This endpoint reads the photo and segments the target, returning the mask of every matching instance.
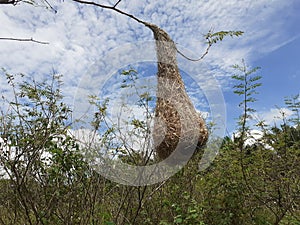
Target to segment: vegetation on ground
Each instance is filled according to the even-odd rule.
[[[222,225],[247,224],[300,225],[300,129],[299,110],[300,106],[299,95],[289,97],[285,99],[285,104],[294,114],[287,119],[282,112],[282,123],[272,127],[261,121],[255,121],[252,115],[255,110],[250,107],[260,86],[260,76],[256,75],[258,68],[248,70],[244,63],[234,67],[238,73],[232,76],[235,81],[234,92],[241,97],[240,105],[242,112],[237,122],[237,134],[234,138],[228,137],[223,138],[223,143],[216,158],[207,170],[199,171],[199,162],[202,153],[198,152],[183,169],[169,179],[154,185],[134,187],[121,185],[106,179],[93,170],[85,160],[82,154],[85,147],[69,132],[72,126],[70,122],[71,110],[64,102],[61,93],[61,76],[53,75],[44,82],[38,82],[21,75],[21,83],[16,82],[16,76],[3,71],[15,97],[9,101],[4,95],[0,118],[1,151],[0,158],[1,172],[0,187],[0,224],[51,224],[60,225],[72,224],[88,225],[147,224],[160,225],[183,224]],[[103,132],[100,136],[103,145],[112,152],[119,150],[119,156],[114,160],[122,160],[133,165],[145,165],[154,161],[146,154],[132,154],[130,145],[113,142],[115,126],[100,131],[99,126],[105,122],[107,100],[100,104],[95,98],[91,98],[91,103],[98,107],[99,112],[95,114],[95,119],[92,124],[96,130]],[[148,136],[147,122],[134,118],[128,122],[133,129],[130,135],[144,134],[145,141]],[[133,87],[137,75],[133,70],[122,73],[125,77],[124,88]],[[141,107],[146,107],[149,117],[152,111],[148,108],[151,97],[142,92],[139,103]],[[258,139],[251,136],[253,122],[262,134]],[[252,138],[252,144],[246,144],[248,138]]]

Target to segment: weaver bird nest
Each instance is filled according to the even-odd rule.
[[[157,92],[157,98],[155,112],[155,118],[153,132],[152,136],[154,141],[155,151],[159,159],[163,160],[169,157],[175,150],[178,151],[174,159],[179,161],[181,155],[183,156],[187,154],[191,155],[191,153],[187,151],[199,149],[205,145],[208,139],[208,132],[204,120],[196,110],[189,97],[186,92],[185,87],[180,74],[179,71],[176,57],[177,53],[176,45],[166,32],[155,25],[146,23],[148,24],[144,24],[152,30],[156,43],[156,49],[158,64],[158,71],[157,75],[158,79]]]

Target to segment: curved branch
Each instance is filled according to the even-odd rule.
[[[119,0],[114,6],[110,6],[97,3],[92,1],[78,0],[74,0],[72,1],[77,2],[83,4],[92,5],[103,8],[104,9],[109,9],[117,12],[128,17],[133,19],[139,23],[144,24],[145,26],[146,22],[139,19],[133,15],[125,12],[115,7],[122,1]]]
[[[115,11],[132,19],[133,19],[139,23],[140,23],[151,29],[150,23],[143,21],[131,14],[125,12],[115,7],[123,0],[119,0],[112,6],[105,5],[97,3],[92,1],[80,0],[72,0],[75,2],[83,4],[91,5],[103,8],[103,9],[107,9]],[[179,54],[188,60],[196,62],[201,60],[209,53],[209,49],[210,49],[213,43],[213,42],[209,40],[209,36],[205,36],[208,41],[208,46],[206,49],[206,50],[201,57],[197,59],[193,59],[188,57],[182,53],[182,52],[177,49],[176,50],[178,53]]]
[[[212,43],[209,42],[205,52],[203,53],[201,57],[197,59],[193,59],[188,57],[182,53],[182,52],[177,49],[178,54],[179,54],[188,60],[196,62],[202,60],[209,52],[210,47],[211,49]]]

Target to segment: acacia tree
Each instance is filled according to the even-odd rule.
[[[1,188],[0,220],[2,224],[102,224],[111,218],[104,216],[106,211],[101,209],[98,199],[99,194],[106,183],[102,177],[90,170],[81,153],[76,139],[71,135],[69,127],[71,111],[62,100],[60,75],[53,74],[45,82],[37,82],[21,74],[21,83],[15,81],[17,77],[5,72],[12,91],[12,99],[7,96],[2,96],[0,136],[2,141],[0,151],[0,166],[4,177],[1,181]],[[103,216],[96,216],[97,210],[101,210]]]

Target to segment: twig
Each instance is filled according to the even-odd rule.
[[[165,180],[159,184],[147,197],[146,195],[146,199],[143,203],[142,206],[143,208],[143,206],[146,202],[146,201],[151,199],[151,198],[156,192],[157,191],[169,180]]]
[[[51,4],[46,0],[43,1],[47,4],[45,5],[48,5],[49,8],[54,11],[55,15],[57,12],[57,10],[53,8]],[[47,6],[46,7],[47,9]]]
[[[206,50],[201,57],[197,59],[193,59],[188,57],[182,53],[182,52],[177,49],[177,52],[182,56],[188,60],[196,62],[196,61],[200,61],[201,60],[208,54],[210,49],[212,45],[212,43],[210,42],[208,42],[208,46],[207,46]]]
[[[16,5],[18,1],[12,0],[13,1],[7,0],[0,0],[0,4],[9,4]]]
[[[118,0],[118,1],[113,7],[113,8],[117,7],[117,5],[123,0]]]
[[[49,44],[49,42],[38,41],[32,38],[25,39],[21,38],[14,38],[0,37],[0,40],[13,41],[28,42],[32,42],[42,44]]]
[[[115,6],[110,6],[97,3],[92,1],[78,0],[74,0],[72,1],[77,2],[83,4],[92,5],[106,9],[114,10],[115,11],[121,14],[133,19],[138,22],[143,24],[146,25],[146,22],[139,19],[133,15],[131,14],[129,14],[119,9],[115,8]],[[119,4],[121,1],[119,0],[115,5]]]

